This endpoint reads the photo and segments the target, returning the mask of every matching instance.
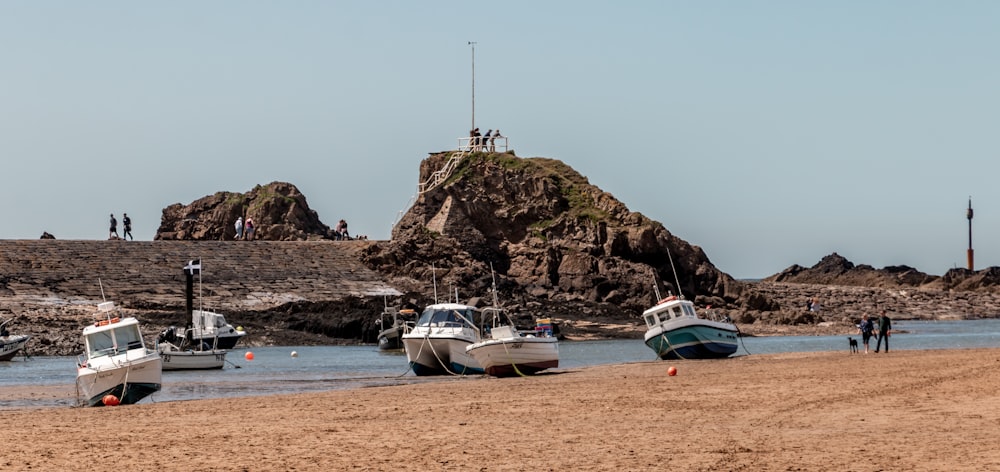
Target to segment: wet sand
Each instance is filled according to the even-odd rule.
[[[647,362],[590,367],[527,378],[501,379],[474,377],[419,384],[289,395],[171,402],[110,408],[55,408],[0,411],[1,470],[157,470],[161,471],[362,470],[784,470],[876,471],[881,470],[1000,470],[1000,349],[911,351],[854,355],[844,352],[790,353],[708,361]],[[671,364],[679,370],[674,378],[665,374]]]

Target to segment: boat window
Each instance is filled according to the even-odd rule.
[[[655,314],[649,314],[645,316],[645,321],[648,327],[652,327],[657,325],[659,323]]]
[[[467,320],[472,320],[474,309],[459,310],[451,309],[428,309],[423,312],[417,323],[418,326],[451,326],[468,325],[462,318],[464,316]]]
[[[133,324],[114,328],[114,336],[118,343],[119,349],[135,349],[143,347],[141,336],[138,325]]]
[[[696,315],[695,311],[693,306],[689,305],[684,305],[683,307],[684,311],[687,316],[695,317]]]
[[[108,330],[93,333],[87,336],[86,341],[89,354],[89,357],[97,357],[111,354],[114,350],[114,341],[112,335],[112,331]]]

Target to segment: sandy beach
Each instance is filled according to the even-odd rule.
[[[655,361],[572,369],[530,378],[447,378],[430,383],[292,395],[169,402],[110,408],[56,408],[1,411],[2,470],[136,470],[189,471],[346,470],[703,470],[834,470],[838,471],[919,470],[1000,470],[1000,358],[997,349],[906,351],[852,355],[844,352],[792,353],[707,361]],[[679,369],[676,377],[666,375],[670,365]],[[2,396],[23,393],[1,390]]]

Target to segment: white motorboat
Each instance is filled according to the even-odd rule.
[[[643,318],[648,328],[644,336],[645,344],[655,352],[660,359],[700,359],[729,357],[738,350],[738,330],[734,324],[725,319],[715,320],[703,318],[696,311],[694,305],[691,301],[675,296],[669,296],[661,300],[654,306],[644,311]]]
[[[164,371],[179,370],[199,370],[222,369],[225,363],[226,350],[212,348],[201,343],[192,343],[182,328],[171,326],[157,337],[157,349],[162,359]]]
[[[528,334],[520,332],[506,313],[496,308],[487,308],[483,310],[484,316],[492,315],[492,323],[482,340],[466,347],[466,351],[481,365],[487,374],[499,377],[533,374],[546,369],[558,367],[559,358],[558,341],[552,334],[550,319],[538,320],[535,334]]]
[[[472,306],[455,303],[443,303],[427,306],[412,329],[401,336],[408,361],[413,372],[418,376],[452,374],[482,374],[484,371],[477,361],[466,352],[466,347],[480,340],[480,332],[474,322],[478,309]]]
[[[162,359],[156,350],[146,349],[138,323],[134,317],[120,318],[113,302],[103,302],[98,305],[97,320],[83,329],[84,354],[79,358],[76,382],[83,404],[90,406],[133,404],[161,389]]]
[[[4,320],[0,325],[0,361],[9,361],[20,351],[24,348],[26,342],[30,339],[30,335],[11,335],[8,331],[8,324],[13,320]]]

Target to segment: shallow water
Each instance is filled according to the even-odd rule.
[[[405,355],[401,352],[383,352],[372,346],[253,347],[254,361],[243,358],[248,349],[237,349],[229,352],[225,369],[205,371],[164,371],[162,390],[142,402],[156,402],[206,398],[234,397],[346,389],[420,382],[454,380],[450,377],[416,377],[409,371]],[[890,337],[891,349],[896,350],[984,348],[1000,347],[1000,320],[969,320],[965,321],[898,321],[893,326],[899,333]],[[59,387],[72,393],[75,383],[75,357],[19,357],[10,362],[0,362],[0,387],[37,387],[41,390]],[[655,354],[639,339],[634,340],[570,341],[560,342],[560,366],[557,371],[596,365],[655,360]],[[846,335],[833,336],[786,336],[741,338],[741,346],[735,355],[848,350]],[[75,400],[57,395],[48,395],[43,398],[0,398],[0,409],[46,406],[73,406]]]

